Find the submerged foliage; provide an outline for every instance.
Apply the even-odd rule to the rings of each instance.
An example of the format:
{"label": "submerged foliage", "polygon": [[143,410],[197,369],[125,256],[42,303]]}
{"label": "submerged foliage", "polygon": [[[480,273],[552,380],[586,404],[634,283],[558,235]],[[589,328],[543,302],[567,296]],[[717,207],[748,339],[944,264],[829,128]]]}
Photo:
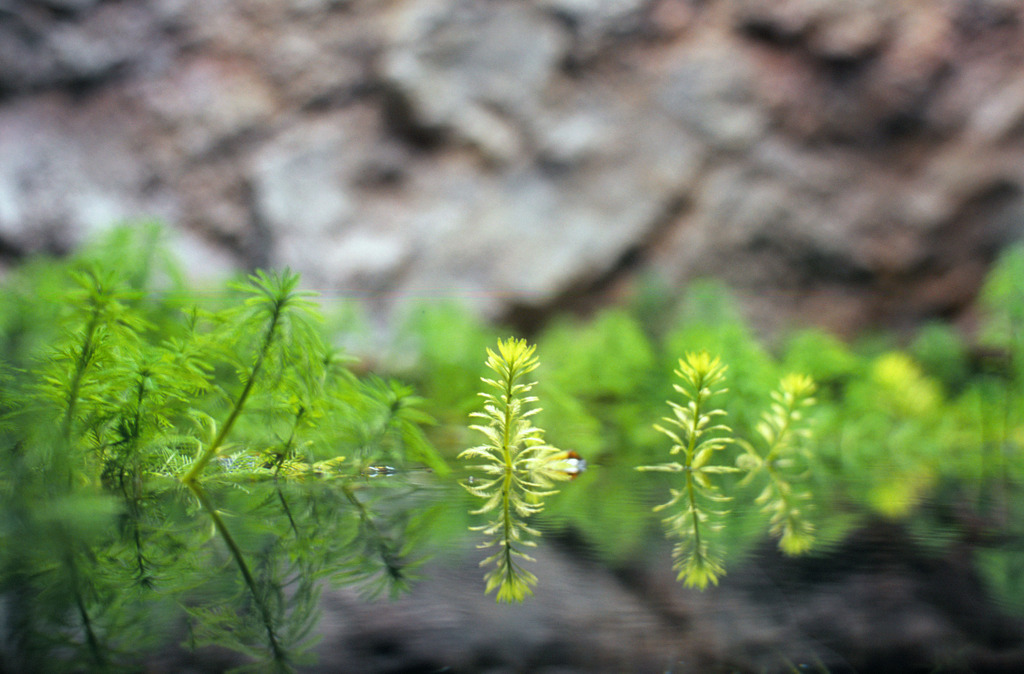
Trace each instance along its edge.
{"label": "submerged foliage", "polygon": [[467,491],[485,502],[471,514],[489,516],[489,522],[472,528],[482,532],[487,539],[480,547],[485,549],[497,546],[497,551],[481,562],[481,566],[494,566],[485,574],[486,592],[497,590],[497,601],[521,601],[532,593],[532,587],[537,581],[536,576],[522,566],[523,561],[534,561],[522,548],[536,546],[531,537],[539,536],[539,532],[527,524],[527,519],[543,509],[543,499],[555,493],[555,481],[570,479],[563,463],[566,454],[546,443],[541,429],[533,425],[531,418],[540,409],[531,405],[538,399],[529,394],[535,384],[522,379],[538,367],[535,347],[520,339],[498,340],[496,352],[488,348],[486,366],[495,374],[494,378],[482,377],[489,390],[479,393],[485,400],[483,410],[470,414],[485,423],[470,426],[485,436],[485,443],[460,452],[459,458],[479,460],[470,468],[483,474],[472,476],[463,483]]}

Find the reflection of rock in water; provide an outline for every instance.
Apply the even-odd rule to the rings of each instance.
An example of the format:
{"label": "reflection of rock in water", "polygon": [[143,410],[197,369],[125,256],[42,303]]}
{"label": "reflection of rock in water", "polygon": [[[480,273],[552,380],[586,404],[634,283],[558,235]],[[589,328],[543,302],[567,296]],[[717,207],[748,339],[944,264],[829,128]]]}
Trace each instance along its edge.
{"label": "reflection of rock in water", "polygon": [[951,671],[1024,671],[1024,623],[1002,616],[984,597],[979,583],[963,557],[931,557],[916,549],[902,528],[880,525],[860,532],[827,556],[797,560],[780,558],[770,546],[757,560],[732,569],[719,587],[702,594],[681,589],[662,554],[654,567],[612,574],[551,544],[539,550],[536,570],[541,579],[536,597],[521,606],[498,606],[482,594],[478,571],[470,558],[436,565],[436,578],[426,580],[411,597],[392,604],[362,605],[340,595],[328,597],[323,665],[367,671],[431,671],[448,666],[454,671],[674,671],[790,671],[791,665],[808,664],[811,671],[904,672],[947,668]]}
{"label": "reflection of rock in water", "polygon": [[393,602],[364,603],[347,591],[329,591],[324,599],[323,641],[318,647],[320,663],[308,671],[327,672],[668,672],[789,672],[801,664],[809,671],[854,672],[970,671],[975,672],[1024,672],[1024,622],[1002,615],[984,596],[964,549],[935,558],[915,547],[905,529],[880,523],[854,534],[840,547],[825,554],[796,560],[784,558],[768,545],[750,562],[733,565],[719,586],[702,593],[684,590],[669,567],[667,550],[651,551],[653,564],[612,573],[552,539],[536,551],[537,594],[522,605],[499,605],[483,593],[477,553],[456,553],[432,563],[409,596]]}

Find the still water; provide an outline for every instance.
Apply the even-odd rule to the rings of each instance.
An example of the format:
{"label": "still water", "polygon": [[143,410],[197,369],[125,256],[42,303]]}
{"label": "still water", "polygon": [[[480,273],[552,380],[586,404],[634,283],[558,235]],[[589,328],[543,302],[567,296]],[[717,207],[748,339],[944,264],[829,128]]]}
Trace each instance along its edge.
{"label": "still water", "polygon": [[481,532],[469,529],[481,521],[469,513],[477,505],[455,477],[439,477],[427,471],[375,467],[356,478],[224,483],[197,493],[175,484],[112,512],[115,534],[99,525],[68,550],[75,589],[88,600],[89,631],[71,614],[44,616],[49,598],[9,595],[4,605],[5,634],[14,634],[27,613],[52,619],[53,632],[30,642],[34,651],[6,643],[2,671],[80,671],[215,672],[249,664],[254,671],[272,671],[278,664],[309,672],[784,672],[1024,671],[1022,607],[1012,593],[1022,562],[1019,538],[975,536],[953,508],[921,503],[916,517],[899,522],[849,514],[818,522],[819,543],[808,555],[788,559],[763,537],[762,513],[736,505],[719,534],[726,570],[718,585],[701,592],[678,583],[659,517],[649,510],[662,499],[664,483],[641,474],[597,466],[566,482],[531,523],[540,533],[523,566],[538,577],[532,595],[520,603],[497,603],[485,590]]}

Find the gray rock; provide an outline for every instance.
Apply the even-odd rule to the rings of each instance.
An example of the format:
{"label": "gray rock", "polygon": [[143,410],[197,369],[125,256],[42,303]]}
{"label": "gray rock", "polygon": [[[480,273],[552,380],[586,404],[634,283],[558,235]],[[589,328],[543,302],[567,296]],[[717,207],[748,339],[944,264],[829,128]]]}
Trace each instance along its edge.
{"label": "gray rock", "polygon": [[1005,0],[891,3],[875,0],[785,1],[569,0],[289,0],[148,0],[144,2],[9,1],[0,14],[0,235],[13,251],[68,247],[105,221],[140,213],[164,215],[212,253],[248,265],[292,265],[324,291],[372,295],[385,316],[411,297],[459,296],[495,317],[526,308],[539,316],[578,297],[600,302],[627,291],[638,273],[654,271],[681,285],[699,275],[718,275],[752,300],[749,310],[759,315],[825,321],[835,329],[964,310],[996,249],[1019,236],[1024,187],[1024,102],[1019,74],[1024,61],[1024,9]]}
{"label": "gray rock", "polygon": [[0,180],[0,238],[7,247],[26,252],[69,249],[97,232],[127,219],[165,214],[158,200],[143,197],[146,172],[123,133],[124,120],[118,117],[114,101],[73,111],[59,95],[18,101],[0,110]]}
{"label": "gray rock", "polygon": [[658,104],[661,110],[688,129],[704,136],[709,144],[725,149],[737,150],[747,147],[763,135],[768,123],[768,116],[758,106],[754,97],[753,80],[754,74],[748,63],[723,46],[711,43],[679,56],[668,64],[658,86]]}
{"label": "gray rock", "polygon": [[353,222],[357,208],[351,185],[354,176],[353,153],[360,151],[359,136],[344,119],[335,117],[322,119],[292,129],[271,140],[254,158],[253,187],[258,217],[273,230],[285,235],[296,231],[308,240],[333,235]]}
{"label": "gray rock", "polygon": [[55,9],[69,11],[80,11],[91,8],[99,2],[99,0],[42,0],[42,4]]}
{"label": "gray rock", "polygon": [[653,3],[649,0],[538,0],[538,6],[561,18],[568,23],[574,39],[573,56],[578,61],[583,61],[600,56],[601,51],[612,46],[617,38],[630,36],[641,32],[644,27],[645,10]]}
{"label": "gray rock", "polygon": [[1024,77],[1016,77],[1005,83],[1000,91],[994,93],[972,111],[969,118],[967,134],[969,139],[982,145],[999,144],[1024,136]]}
{"label": "gray rock", "polygon": [[75,84],[103,79],[120,69],[144,68],[152,59],[161,56],[162,45],[154,16],[146,3],[113,4],[68,0],[62,4],[62,9],[75,10],[74,19],[53,18],[39,7],[26,2],[13,2],[10,15],[0,22],[0,87],[19,91],[70,83]]}
{"label": "gray rock", "polygon": [[539,98],[550,81],[567,46],[567,38],[554,22],[524,3],[512,2],[460,2],[453,5],[423,0],[406,3],[390,20],[389,48],[383,58],[382,73],[386,82],[406,101],[414,123],[428,129],[442,129],[475,146],[497,161],[509,160],[521,151],[517,135],[520,125],[536,113]]}
{"label": "gray rock", "polygon": [[399,272],[415,243],[398,228],[403,221],[389,223],[373,219],[373,197],[366,195],[365,181],[372,181],[382,169],[377,159],[385,154],[379,144],[378,121],[368,109],[354,108],[344,112],[311,119],[269,140],[253,160],[248,172],[256,216],[272,233],[273,260],[303,271],[311,284],[360,292],[378,289],[384,281]]}
{"label": "gray rock", "polygon": [[277,105],[274,93],[262,76],[245,61],[237,61],[199,58],[182,62],[164,76],[147,79],[139,88],[139,98],[155,118],[155,122],[165,129],[177,148],[175,154],[186,159],[195,159],[222,149],[225,144],[258,127],[267,125],[276,111]]}

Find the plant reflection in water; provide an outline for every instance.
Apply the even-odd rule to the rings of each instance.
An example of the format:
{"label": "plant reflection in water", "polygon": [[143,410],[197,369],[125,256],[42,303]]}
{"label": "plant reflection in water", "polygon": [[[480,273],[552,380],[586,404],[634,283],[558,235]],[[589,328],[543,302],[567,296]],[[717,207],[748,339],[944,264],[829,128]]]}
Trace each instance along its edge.
{"label": "plant reflection in water", "polygon": [[486,592],[497,590],[496,599],[500,602],[520,602],[531,593],[538,578],[522,566],[523,562],[536,561],[522,549],[535,546],[539,531],[527,524],[527,519],[543,510],[545,497],[558,493],[554,482],[568,480],[578,472],[579,460],[545,442],[542,429],[533,425],[531,418],[541,409],[533,406],[538,398],[529,394],[535,383],[523,382],[523,377],[538,367],[535,349],[524,340],[511,338],[497,341],[497,352],[488,348],[486,364],[496,378],[481,378],[488,390],[480,394],[485,400],[483,411],[471,413],[471,417],[483,420],[486,424],[476,424],[469,427],[485,435],[485,443],[463,451],[458,458],[478,460],[470,469],[482,473],[483,477],[462,483],[469,493],[485,502],[471,514],[489,516],[489,522],[471,529],[484,533],[486,540],[479,546],[484,549],[495,547],[499,549],[481,562],[481,566],[494,566],[485,574]]}
{"label": "plant reflection in water", "polygon": [[[338,476],[295,482],[274,481],[190,484],[185,489],[173,487],[133,505],[125,519],[124,535],[114,546],[135,563],[121,567],[133,577],[119,580],[134,588],[132,605],[116,608],[142,614],[169,598],[183,611],[189,647],[221,646],[248,656],[255,671],[284,671],[313,662],[309,649],[316,643],[320,594],[326,585],[353,587],[368,599],[384,596],[395,597],[407,590],[416,568],[426,559],[419,546],[432,518],[440,511],[433,490],[400,478],[371,481]],[[105,616],[111,607],[96,601],[89,609],[95,616]],[[97,645],[96,649],[118,650],[125,640]]]}
{"label": "plant reflection in water", "polygon": [[[404,593],[430,551],[463,542],[468,516],[459,496],[472,498],[490,554],[483,589],[508,602],[526,598],[537,579],[521,565],[543,526],[572,533],[599,552],[610,568],[640,557],[649,540],[650,507],[668,493],[666,533],[678,545],[677,570],[697,587],[714,584],[723,567],[771,533],[784,553],[804,553],[814,539],[834,542],[878,513],[925,532],[939,530],[934,548],[966,545],[993,594],[1019,611],[1024,607],[1020,539],[1024,414],[1021,321],[1024,292],[1024,249],[1006,259],[983,294],[988,313],[978,359],[950,328],[925,333],[909,351],[878,343],[861,351],[816,331],[797,335],[778,363],[704,294],[660,337],[623,311],[540,336],[547,362],[544,417],[522,377],[537,366],[533,347],[514,339],[498,342],[475,431],[485,443],[463,452],[472,473],[456,488],[444,459],[464,447],[465,398],[421,399],[413,390],[461,392],[478,357],[452,352],[477,348],[477,338],[454,341],[446,317],[434,351],[444,356],[412,386],[348,371],[347,358],[323,340],[318,309],[291,274],[257,273],[209,306],[185,308],[186,291],[146,280],[144,245],[131,243],[98,260],[71,260],[71,270],[41,265],[13,274],[0,296],[0,625],[0,671],[140,669],[183,637],[192,648],[215,644],[247,655],[255,670],[286,670],[310,661],[321,592],[329,585],[354,587],[370,598]],[[665,361],[714,345],[730,368],[730,395],[721,397],[686,369],[718,369],[712,354],[681,362],[673,394]],[[573,446],[602,468],[588,472],[582,455],[552,445]],[[670,414],[653,427],[668,394]]]}

